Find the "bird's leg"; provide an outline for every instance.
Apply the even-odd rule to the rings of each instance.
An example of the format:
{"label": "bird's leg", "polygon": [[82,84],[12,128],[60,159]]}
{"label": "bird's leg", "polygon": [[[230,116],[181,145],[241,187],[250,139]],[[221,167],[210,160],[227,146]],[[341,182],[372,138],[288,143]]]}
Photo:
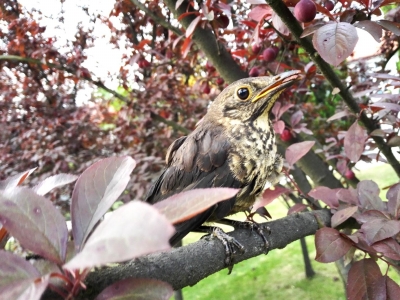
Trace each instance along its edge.
{"label": "bird's leg", "polygon": [[249,219],[249,221],[247,221],[243,222],[229,219],[222,219],[217,222],[234,227],[235,229],[242,228],[249,228],[252,230],[250,231],[255,231],[262,239],[264,243],[265,250],[265,254],[268,254],[270,245],[264,232],[265,231],[267,231],[268,235],[272,232],[271,231],[269,227],[264,225],[259,224],[255,221],[253,219]]}
{"label": "bird's leg", "polygon": [[225,260],[225,264],[229,271],[228,275],[232,272],[233,266],[233,259],[236,252],[234,248],[237,248],[242,255],[244,252],[244,246],[231,236],[223,231],[220,227],[215,227],[202,226],[196,229],[196,231],[209,233],[201,238],[207,238],[214,237],[221,241],[225,248],[225,254],[226,252]]}

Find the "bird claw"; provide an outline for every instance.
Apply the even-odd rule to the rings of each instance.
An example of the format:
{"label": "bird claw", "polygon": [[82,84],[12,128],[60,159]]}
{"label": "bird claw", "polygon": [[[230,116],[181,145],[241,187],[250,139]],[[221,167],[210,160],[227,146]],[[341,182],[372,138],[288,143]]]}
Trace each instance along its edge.
{"label": "bird claw", "polygon": [[267,225],[263,225],[259,224],[252,220],[253,221],[247,222],[236,222],[232,224],[234,228],[247,228],[251,230],[252,232],[255,231],[262,239],[264,244],[265,250],[265,254],[268,254],[269,252],[270,245],[264,232],[265,230],[267,233],[267,235],[270,235],[271,231],[269,227]]}

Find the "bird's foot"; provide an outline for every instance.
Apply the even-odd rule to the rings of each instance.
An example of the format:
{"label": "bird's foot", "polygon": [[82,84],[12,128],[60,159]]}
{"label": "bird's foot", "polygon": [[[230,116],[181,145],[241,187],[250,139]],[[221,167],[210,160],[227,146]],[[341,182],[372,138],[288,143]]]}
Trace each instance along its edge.
{"label": "bird's foot", "polygon": [[231,273],[234,265],[233,260],[238,251],[241,255],[242,254],[246,251],[245,250],[244,246],[240,243],[233,237],[223,231],[221,228],[217,227],[213,227],[213,229],[212,233],[201,238],[205,238],[209,239],[213,237],[217,238],[224,245],[225,249],[225,258],[224,262],[228,269],[229,270],[228,275]]}
{"label": "bird's foot", "polygon": [[242,228],[246,229],[250,229],[253,233],[254,230],[262,239],[264,244],[265,250],[265,254],[268,254],[270,246],[266,236],[265,231],[269,236],[271,232],[271,231],[269,227],[267,225],[263,225],[258,223],[253,220],[246,221],[244,222],[231,220],[229,219],[224,219],[219,221],[221,223],[232,226],[236,229]]}

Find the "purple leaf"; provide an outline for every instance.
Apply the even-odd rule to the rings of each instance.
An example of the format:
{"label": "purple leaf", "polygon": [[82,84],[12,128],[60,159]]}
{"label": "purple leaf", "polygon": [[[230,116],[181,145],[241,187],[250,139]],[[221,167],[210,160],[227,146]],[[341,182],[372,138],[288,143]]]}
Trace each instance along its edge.
{"label": "purple leaf", "polygon": [[211,188],[207,189],[195,189],[179,193],[153,205],[173,224],[187,220],[200,213],[219,202],[232,198],[238,193],[239,189],[227,188]]}
{"label": "purple leaf", "polygon": [[75,244],[77,250],[81,249],[88,236],[96,224],[118,198],[125,189],[130,179],[130,175],[136,164],[133,158],[126,156],[120,157],[110,157],[97,162],[85,170],[80,176],[75,185],[72,196],[71,209],[72,230]]}
{"label": "purple leaf", "polygon": [[342,201],[352,205],[357,205],[359,204],[357,194],[357,190],[351,187],[347,189],[339,189],[336,194],[337,198]]}
{"label": "purple leaf", "polygon": [[288,211],[287,215],[289,215],[300,212],[304,211],[308,206],[302,203],[297,203],[291,207],[290,208]]}
{"label": "purple leaf", "polygon": [[12,253],[4,250],[0,250],[0,262],[1,260],[0,269],[0,295],[4,289],[4,288],[11,284],[14,285],[19,281],[30,280],[40,277],[40,273],[38,271],[33,265],[23,258]]}
{"label": "purple leaf", "polygon": [[353,51],[357,43],[358,39],[357,31],[354,26],[348,23],[342,22],[331,22],[318,29],[315,33],[312,40],[315,48],[324,60],[332,65],[337,66],[347,58]]}
{"label": "purple leaf", "polygon": [[305,28],[304,29],[300,37],[301,38],[303,38],[314,33],[314,32],[326,24],[322,23],[317,23],[317,24],[309,26]]}
{"label": "purple leaf", "polygon": [[[384,102],[376,102],[372,104],[371,103],[370,107],[377,107],[391,110],[397,112],[399,112],[400,110],[400,106],[399,104]],[[380,94],[379,96],[381,96]]]}
{"label": "purple leaf", "polygon": [[198,24],[201,20],[202,16],[200,15],[196,17],[190,24],[187,29],[185,34],[186,38],[190,37],[192,35]]}
{"label": "purple leaf", "polygon": [[257,210],[259,207],[263,207],[268,205],[269,204],[274,200],[283,194],[286,194],[290,192],[290,190],[283,187],[280,187],[278,186],[273,189],[275,190],[267,189],[263,192],[263,193],[262,197],[257,200],[253,206],[253,210]]}
{"label": "purple leaf", "polygon": [[19,173],[4,180],[0,181],[0,190],[5,190],[9,188],[13,188],[16,187],[22,183],[28,176],[34,172],[37,168],[31,168],[33,169]]}
{"label": "purple leaf", "polygon": [[[29,285],[25,291],[18,297],[18,300],[40,300],[42,295],[46,289],[49,283],[50,277],[50,275],[47,275],[37,279]],[[7,298],[10,299],[12,298]]]}
{"label": "purple leaf", "polygon": [[377,252],[381,253],[385,256],[394,260],[400,260],[400,247],[399,243],[392,238],[388,238],[373,244],[372,246]]}
{"label": "purple leaf", "polygon": [[282,120],[278,120],[278,121],[273,123],[273,125],[274,131],[278,134],[282,134],[282,132],[283,132],[285,128],[285,124]]}
{"label": "purple leaf", "polygon": [[346,154],[348,158],[354,162],[357,162],[359,159],[364,150],[365,142],[367,138],[367,135],[364,129],[359,125],[357,121],[349,128],[349,129],[346,134],[344,140],[344,149]]}
{"label": "purple leaf", "polygon": [[356,27],[364,30],[371,34],[372,37],[379,43],[381,42],[382,32],[382,27],[374,22],[367,20],[362,20],[364,21],[360,21],[353,25]]}
{"label": "purple leaf", "polygon": [[339,119],[341,118],[349,115],[349,112],[347,111],[340,111],[329,118],[328,117],[327,122],[330,122],[334,120]]}
{"label": "purple leaf", "polygon": [[262,21],[265,17],[271,15],[272,11],[271,7],[267,5],[266,6],[264,1],[263,5],[258,5],[253,7],[248,16],[250,18],[258,22]]}
{"label": "purple leaf", "polygon": [[128,260],[150,253],[170,249],[169,239],[173,234],[175,230],[168,220],[153,207],[145,202],[137,201],[133,201],[122,206],[115,211],[107,218],[101,222],[88,239],[81,251],[64,266],[65,269],[83,269],[115,262],[120,262]]}
{"label": "purple leaf", "polygon": [[292,166],[300,159],[309,152],[312,147],[314,146],[315,142],[313,141],[303,141],[305,142],[296,143],[291,145],[286,149],[285,156],[287,161],[290,166]]}
{"label": "purple leaf", "polygon": [[78,176],[70,174],[58,174],[47,178],[31,189],[34,191],[39,195],[43,195],[42,196],[46,194],[53,189],[70,183],[75,181],[78,177]]}
{"label": "purple leaf", "polygon": [[385,218],[376,218],[376,219],[369,221],[365,223],[361,226],[361,230],[363,231],[367,241],[368,245],[370,245],[376,242],[392,237],[400,232],[400,221],[394,220],[388,220]]}
{"label": "purple leaf", "polygon": [[384,299],[395,299],[399,296],[400,292],[400,286],[394,281],[389,277],[386,275],[384,276],[386,283],[386,298]]}
{"label": "purple leaf", "polygon": [[21,257],[6,251],[0,250],[0,299],[37,299],[39,300],[44,290],[47,287],[49,275],[39,281],[37,280],[40,276],[38,270],[27,261]]}
{"label": "purple leaf", "polygon": [[60,213],[49,200],[37,194],[29,188],[16,187],[15,188],[6,190],[0,197],[0,221],[3,225],[20,243],[24,247],[48,259],[57,263],[62,264],[65,260],[67,237],[68,239],[68,231],[64,217]]}
{"label": "purple leaf", "polygon": [[109,286],[105,289],[97,296],[95,300],[108,300],[131,299],[153,299],[166,300],[170,299],[173,293],[173,288],[169,284],[159,280],[153,279],[133,278],[129,278],[115,283]]}
{"label": "purple leaf", "polygon": [[400,183],[398,183],[392,186],[389,189],[386,196],[388,200],[388,205],[387,203],[388,208],[388,212],[393,215],[396,219],[399,217],[400,213]]}
{"label": "purple leaf", "polygon": [[319,262],[327,263],[336,261],[347,253],[352,246],[352,243],[348,240],[340,235],[340,233],[335,229],[326,227],[318,230],[315,235],[316,255],[315,259]]}
{"label": "purple leaf", "polygon": [[376,262],[370,258],[368,259],[363,259],[354,263],[351,267],[348,275],[348,279],[346,289],[347,295],[347,299],[383,299],[376,296],[384,291],[384,285],[380,284],[382,276],[380,269]]}
{"label": "purple leaf", "polygon": [[337,208],[339,204],[338,200],[336,195],[338,191],[338,189],[331,189],[327,187],[321,186],[313,189],[309,192],[309,196],[322,201],[327,205],[332,208]]}
{"label": "purple leaf", "polygon": [[368,210],[361,214],[357,214],[355,217],[357,221],[361,224],[363,224],[370,221],[378,219],[383,219],[390,220],[390,218],[386,216],[384,212],[377,210]]}
{"label": "purple leaf", "polygon": [[385,206],[383,202],[380,198],[379,196],[380,190],[378,186],[374,181],[368,180],[364,180],[360,182],[359,182],[357,186],[357,191],[359,202],[362,208],[366,210],[370,210],[374,209],[383,211],[385,208]]}
{"label": "purple leaf", "polygon": [[344,209],[342,209],[336,212],[332,217],[331,221],[331,225],[332,227],[336,227],[341,224],[352,216],[358,209],[358,207],[356,206],[352,206]]}
{"label": "purple leaf", "polygon": [[292,127],[294,127],[302,120],[303,116],[303,112],[300,110],[296,111],[293,115],[292,113],[290,120]]}

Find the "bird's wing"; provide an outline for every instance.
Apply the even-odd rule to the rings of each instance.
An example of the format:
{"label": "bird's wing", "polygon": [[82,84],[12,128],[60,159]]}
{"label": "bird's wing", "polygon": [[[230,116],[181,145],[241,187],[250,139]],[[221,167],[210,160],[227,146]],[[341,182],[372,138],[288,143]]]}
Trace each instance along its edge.
{"label": "bird's wing", "polygon": [[[172,195],[183,191],[200,188],[221,187],[241,188],[243,184],[234,177],[230,169],[228,159],[230,144],[221,130],[216,127],[209,129],[200,127],[187,137],[180,138],[173,143],[170,147],[167,154],[167,162],[168,166],[155,183],[147,196],[146,201],[150,203],[155,203],[165,199]],[[213,213],[218,220],[229,214],[235,202],[235,197],[219,203],[202,213],[187,221],[181,223],[176,226],[177,232],[171,241],[177,241],[184,237],[188,232],[198,227],[208,219]]]}

